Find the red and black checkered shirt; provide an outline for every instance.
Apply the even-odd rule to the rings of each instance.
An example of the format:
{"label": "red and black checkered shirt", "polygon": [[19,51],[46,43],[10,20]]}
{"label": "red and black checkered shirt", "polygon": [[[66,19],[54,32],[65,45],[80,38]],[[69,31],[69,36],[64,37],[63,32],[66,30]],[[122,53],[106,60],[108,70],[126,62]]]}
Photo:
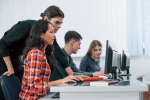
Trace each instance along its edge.
{"label": "red and black checkered shirt", "polygon": [[19,100],[35,100],[41,97],[46,95],[47,87],[49,81],[50,73],[51,75],[51,70],[46,58],[45,51],[46,50],[42,50],[42,51],[36,48],[33,48],[27,55],[27,56],[24,62],[24,74],[22,80],[21,92],[20,92],[19,96]]}

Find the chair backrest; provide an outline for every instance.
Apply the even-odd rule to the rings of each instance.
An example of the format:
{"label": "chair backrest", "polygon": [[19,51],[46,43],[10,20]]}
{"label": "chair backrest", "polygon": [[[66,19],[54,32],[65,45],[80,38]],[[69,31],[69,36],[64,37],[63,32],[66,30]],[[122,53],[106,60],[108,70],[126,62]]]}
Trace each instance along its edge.
{"label": "chair backrest", "polygon": [[3,75],[1,76],[0,77],[0,78],[2,90],[4,94],[5,99],[8,100],[18,100],[19,94],[21,90],[21,83],[17,76],[13,75],[8,77],[7,75]]}

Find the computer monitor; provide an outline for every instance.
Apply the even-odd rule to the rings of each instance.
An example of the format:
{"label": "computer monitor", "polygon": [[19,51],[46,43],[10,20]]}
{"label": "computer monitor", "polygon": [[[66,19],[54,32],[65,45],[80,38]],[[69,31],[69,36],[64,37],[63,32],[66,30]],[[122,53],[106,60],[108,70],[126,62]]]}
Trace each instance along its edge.
{"label": "computer monitor", "polygon": [[118,52],[113,50],[112,59],[112,67],[118,68],[117,67],[117,62],[118,56]]}
{"label": "computer monitor", "polygon": [[121,54],[118,54],[117,61],[117,65],[118,73],[120,73],[121,65]]}
{"label": "computer monitor", "polygon": [[123,50],[122,53],[122,62],[121,71],[125,71],[126,69],[127,73],[128,74],[129,74],[130,62],[130,55],[128,51]]}
{"label": "computer monitor", "polygon": [[104,73],[107,74],[111,73],[112,67],[113,51],[115,51],[116,47],[116,45],[108,40],[106,42],[106,50],[105,63],[105,69]]}
{"label": "computer monitor", "polygon": [[112,68],[111,69],[112,79],[117,79],[117,69],[116,71],[117,67],[117,62],[118,56],[118,52],[113,50],[112,61]]}

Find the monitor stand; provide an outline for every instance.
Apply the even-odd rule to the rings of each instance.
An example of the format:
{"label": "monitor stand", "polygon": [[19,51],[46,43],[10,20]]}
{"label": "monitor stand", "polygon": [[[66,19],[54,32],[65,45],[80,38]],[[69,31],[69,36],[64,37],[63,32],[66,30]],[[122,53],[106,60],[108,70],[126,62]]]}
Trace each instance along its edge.
{"label": "monitor stand", "polygon": [[130,76],[131,75],[129,71],[129,67],[126,67],[126,73],[120,74],[120,76]]}
{"label": "monitor stand", "polygon": [[120,73],[118,76],[117,71],[117,67],[112,67],[111,73],[112,75],[112,80],[120,80],[118,81],[124,80],[120,75]]}
{"label": "monitor stand", "polygon": [[113,80],[117,80],[117,72],[116,71],[117,67],[112,67],[111,71],[112,77]]}
{"label": "monitor stand", "polygon": [[129,75],[129,67],[126,67],[127,75]]}

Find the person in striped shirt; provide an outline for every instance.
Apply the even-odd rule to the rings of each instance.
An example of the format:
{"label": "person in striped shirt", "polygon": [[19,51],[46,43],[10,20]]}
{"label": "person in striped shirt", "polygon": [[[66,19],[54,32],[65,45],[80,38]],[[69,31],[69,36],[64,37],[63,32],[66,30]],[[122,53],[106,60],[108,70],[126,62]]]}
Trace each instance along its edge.
{"label": "person in striped shirt", "polygon": [[53,62],[51,53],[54,51],[53,43],[56,36],[55,35],[53,27],[50,23],[50,22],[43,20],[39,20],[37,21],[36,21],[30,31],[29,36],[26,41],[26,45],[23,51],[23,56],[20,58],[23,66],[24,68],[24,72],[22,80],[21,92],[20,92],[18,100],[35,100],[41,97],[46,95],[47,90],[50,89],[50,86],[58,85],[63,83],[71,81],[71,82],[75,82],[75,80],[79,80],[79,78],[78,76],[70,75],[67,77],[66,78],[50,82],[49,83],[49,78],[54,69],[54,62]]}

